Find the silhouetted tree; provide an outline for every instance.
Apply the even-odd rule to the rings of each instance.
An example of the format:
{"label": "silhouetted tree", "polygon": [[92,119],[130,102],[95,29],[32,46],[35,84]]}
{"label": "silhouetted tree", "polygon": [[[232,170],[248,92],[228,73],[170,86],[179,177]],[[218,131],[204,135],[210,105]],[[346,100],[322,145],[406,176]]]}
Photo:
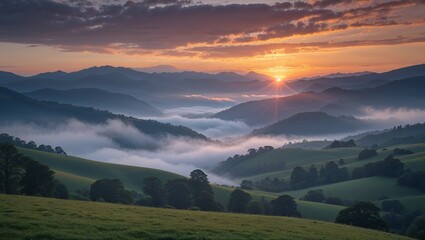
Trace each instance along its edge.
{"label": "silhouetted tree", "polygon": [[19,182],[22,177],[24,171],[23,167],[23,163],[22,156],[18,151],[13,145],[6,143],[2,143],[4,144],[0,144],[0,192],[8,194],[15,194],[19,192]]}
{"label": "silhouetted tree", "polygon": [[228,211],[231,212],[239,213],[243,213],[247,212],[247,207],[252,198],[249,194],[239,189],[235,189],[231,194],[230,197],[228,204]]}
{"label": "silhouetted tree", "polygon": [[69,192],[66,186],[62,183],[57,180],[55,180],[55,185],[54,196],[55,198],[64,199],[68,199],[69,197]]}
{"label": "silhouetted tree", "polygon": [[340,211],[337,217],[335,222],[338,223],[356,226],[366,228],[375,229],[383,231],[387,231],[388,229],[387,223],[382,219],[379,213],[381,210],[372,203],[368,202],[358,202],[352,206],[347,208]]}
{"label": "silhouetted tree", "polygon": [[400,176],[397,181],[399,185],[408,187],[420,189],[421,191],[425,191],[425,172],[423,171],[417,171],[415,172],[407,172]]}
{"label": "silhouetted tree", "polygon": [[322,189],[318,189],[316,190],[312,190],[308,191],[306,195],[302,198],[302,200],[314,202],[323,202],[325,199],[325,195],[324,197],[323,191]]}
{"label": "silhouetted tree", "polygon": [[305,187],[306,187],[307,172],[301,167],[298,166],[294,168],[291,174],[290,180],[290,184],[293,189],[299,189]]}
{"label": "silhouetted tree", "polygon": [[257,201],[252,201],[248,204],[247,211],[248,213],[253,214],[263,214],[264,212],[263,206],[262,206],[261,202]]}
{"label": "silhouetted tree", "polygon": [[277,198],[271,201],[273,215],[284,216],[297,217],[301,217],[301,215],[299,211],[298,213],[297,206],[297,205],[293,197],[292,197],[288,195],[282,195]]}
{"label": "silhouetted tree", "polygon": [[405,210],[405,206],[398,200],[386,200],[381,203],[381,207],[382,211],[393,212],[399,214],[403,213]]}
{"label": "silhouetted tree", "polygon": [[98,180],[91,185],[90,194],[90,199],[93,201],[98,201],[103,200],[107,202],[115,203],[132,204],[133,200],[129,191],[125,190],[120,180],[116,179],[102,179]]}
{"label": "silhouetted tree", "polygon": [[190,175],[189,184],[192,192],[192,196],[194,201],[194,205],[204,211],[218,211],[219,209],[218,205],[215,200],[213,191],[209,183],[208,177],[201,169],[197,169],[192,171]]}
{"label": "silhouetted tree", "polygon": [[370,158],[377,155],[377,151],[374,149],[365,149],[361,151],[358,156],[358,160],[363,160],[369,158]]}
{"label": "silhouetted tree", "polygon": [[47,197],[52,197],[54,193],[55,188],[54,181],[54,171],[47,166],[40,163],[29,158],[24,157],[24,168],[25,172],[21,180],[21,185],[22,187],[21,192],[26,195],[37,195]]}
{"label": "silhouetted tree", "polygon": [[188,209],[192,204],[191,190],[187,179],[175,179],[173,180],[168,180],[166,184],[165,183],[166,199],[166,203],[177,209]]}
{"label": "silhouetted tree", "polygon": [[241,188],[245,190],[252,190],[254,187],[254,185],[252,181],[248,180],[243,180],[240,185]]}
{"label": "silhouetted tree", "polygon": [[143,186],[143,191],[146,195],[150,196],[149,205],[152,206],[158,207],[163,205],[165,200],[165,195],[162,183],[160,179],[156,177],[149,177],[144,179]]}

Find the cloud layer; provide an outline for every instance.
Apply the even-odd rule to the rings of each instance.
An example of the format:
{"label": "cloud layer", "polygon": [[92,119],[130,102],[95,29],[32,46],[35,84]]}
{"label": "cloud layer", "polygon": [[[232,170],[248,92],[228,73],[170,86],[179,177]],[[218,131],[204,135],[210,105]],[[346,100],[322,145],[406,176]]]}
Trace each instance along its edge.
{"label": "cloud layer", "polygon": [[424,20],[420,13],[425,7],[424,1],[420,0],[387,1],[371,0],[351,1],[329,0],[307,1],[292,1],[280,2],[273,5],[263,4],[240,4],[214,5],[197,3],[187,0],[152,0],[119,2],[95,1],[19,0],[15,1],[1,1],[0,6],[0,41],[5,42],[53,46],[58,47],[66,51],[84,51],[110,53],[117,52],[132,54],[147,54],[210,57],[235,57],[257,55],[278,50],[288,53],[289,52],[327,48],[330,44],[334,47],[342,47],[362,45],[391,45],[425,41],[422,36],[401,36],[394,38],[387,36],[377,39],[363,39],[334,41],[281,42],[271,44],[268,40],[289,38],[289,37],[344,30],[369,26],[380,27],[402,25],[423,24]]}

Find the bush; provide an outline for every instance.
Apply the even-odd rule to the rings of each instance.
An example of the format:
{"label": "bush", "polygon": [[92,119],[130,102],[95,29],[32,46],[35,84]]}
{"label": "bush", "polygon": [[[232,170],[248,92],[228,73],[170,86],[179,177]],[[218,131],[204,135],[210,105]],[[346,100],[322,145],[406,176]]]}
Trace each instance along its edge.
{"label": "bush", "polygon": [[362,160],[370,158],[377,155],[377,151],[373,149],[365,149],[361,151],[358,156],[358,160]]}

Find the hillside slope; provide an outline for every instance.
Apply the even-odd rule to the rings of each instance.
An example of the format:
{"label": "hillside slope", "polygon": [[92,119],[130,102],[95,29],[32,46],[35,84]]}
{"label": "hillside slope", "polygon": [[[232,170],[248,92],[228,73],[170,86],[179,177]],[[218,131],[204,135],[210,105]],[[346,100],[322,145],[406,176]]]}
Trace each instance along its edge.
{"label": "hillside slope", "polygon": [[368,122],[351,117],[342,116],[334,117],[322,112],[303,112],[305,113],[300,113],[262,128],[253,130],[252,134],[257,135],[290,135],[313,136],[329,134],[344,133],[366,129],[368,125]]}
{"label": "hillside slope", "polygon": [[[121,180],[126,188],[141,193],[143,190],[143,181],[145,177],[155,176],[159,178],[164,182],[170,179],[182,178],[182,176],[172,173],[155,169],[146,168],[105,163],[70,156],[66,156],[22,148],[18,148],[23,155],[28,156],[42,163],[47,165],[55,171],[55,177],[62,182],[73,192],[79,189],[89,189],[91,184],[95,181],[102,178],[116,178]],[[304,218],[315,219],[326,221],[333,221],[341,207],[339,206],[301,201],[297,201],[299,210],[302,214]],[[223,206],[227,206],[231,193],[235,188],[213,185],[213,188],[216,198]],[[257,200],[264,196],[270,200],[275,199],[278,195],[270,193],[255,191],[249,191],[253,198]]]}
{"label": "hillside slope", "polygon": [[242,103],[218,113],[212,116],[224,120],[239,120],[253,126],[263,126],[289,117],[298,113],[319,111],[334,115],[350,115],[354,116],[359,115],[364,115],[363,108],[370,107],[379,109],[392,108],[425,108],[425,103],[422,90],[425,88],[425,76],[420,76],[390,82],[386,84],[373,88],[368,88],[356,90],[347,90],[334,87],[321,92],[306,92],[284,97]]}
{"label": "hillside slope", "polygon": [[123,94],[115,93],[93,88],[86,88],[82,89],[61,90],[49,89],[42,89],[24,94],[35,99],[46,101],[51,101],[76,105],[86,107],[92,107],[98,109],[106,110],[117,113],[120,113],[138,116],[155,116],[161,114],[161,111],[155,108],[148,103],[131,96]]}
{"label": "hillside slope", "polygon": [[[207,138],[203,135],[183,126],[175,126],[170,124],[166,124],[151,120],[144,120],[115,114],[105,111],[96,110],[92,108],[72,106],[72,105],[41,101],[30,98],[24,95],[5,88],[0,88],[0,118],[0,123],[5,124],[30,123],[42,126],[50,126],[55,125],[60,126],[70,119],[75,119],[88,124],[105,124],[111,120],[118,120],[126,124],[133,126],[143,133],[153,136],[159,136],[170,135],[183,137],[187,137],[206,140]],[[115,139],[120,144],[124,144],[122,139]],[[123,147],[133,147],[128,145]]]}
{"label": "hillside slope", "polygon": [[145,239],[149,240],[170,239],[227,239],[231,240],[246,239],[319,239],[338,240],[342,239],[349,240],[355,240],[372,239],[377,240],[408,239],[401,236],[344,225],[292,218],[239,214],[232,214],[139,207],[114,204],[61,200],[43,198],[20,196],[0,195],[0,235],[6,239],[129,239]]}

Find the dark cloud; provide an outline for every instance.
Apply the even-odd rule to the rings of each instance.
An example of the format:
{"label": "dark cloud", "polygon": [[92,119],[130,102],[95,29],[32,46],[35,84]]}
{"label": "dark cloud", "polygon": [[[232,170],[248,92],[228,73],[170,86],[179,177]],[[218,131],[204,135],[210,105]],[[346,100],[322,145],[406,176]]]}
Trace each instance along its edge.
{"label": "dark cloud", "polygon": [[[386,1],[382,3],[373,1],[366,5],[357,6],[358,1],[325,0],[311,1],[281,2],[273,5],[261,4],[243,4],[211,5],[196,3],[190,0],[152,0],[119,2],[113,1],[102,1],[94,2],[86,0],[58,1],[48,0],[6,0],[0,2],[0,41],[25,44],[55,46],[67,51],[85,51],[107,53],[119,51],[129,54],[161,54],[178,53],[177,47],[184,47],[191,43],[217,44],[232,43],[249,43],[253,41],[262,41],[270,39],[337,30],[348,28],[374,25],[381,26],[409,23],[401,16],[385,18],[385,14],[392,10],[424,4],[424,0]],[[189,55],[194,54],[186,51],[181,54]]]}
{"label": "dark cloud", "polygon": [[376,40],[358,40],[335,42],[321,42],[299,43],[279,43],[256,45],[223,46],[199,47],[189,49],[194,53],[196,52],[205,58],[219,58],[242,57],[249,57],[274,53],[293,53],[305,51],[315,51],[321,49],[341,48],[345,47],[364,46],[393,45],[413,43],[420,43],[425,42],[425,37],[421,38],[408,38],[399,36],[395,38]]}

